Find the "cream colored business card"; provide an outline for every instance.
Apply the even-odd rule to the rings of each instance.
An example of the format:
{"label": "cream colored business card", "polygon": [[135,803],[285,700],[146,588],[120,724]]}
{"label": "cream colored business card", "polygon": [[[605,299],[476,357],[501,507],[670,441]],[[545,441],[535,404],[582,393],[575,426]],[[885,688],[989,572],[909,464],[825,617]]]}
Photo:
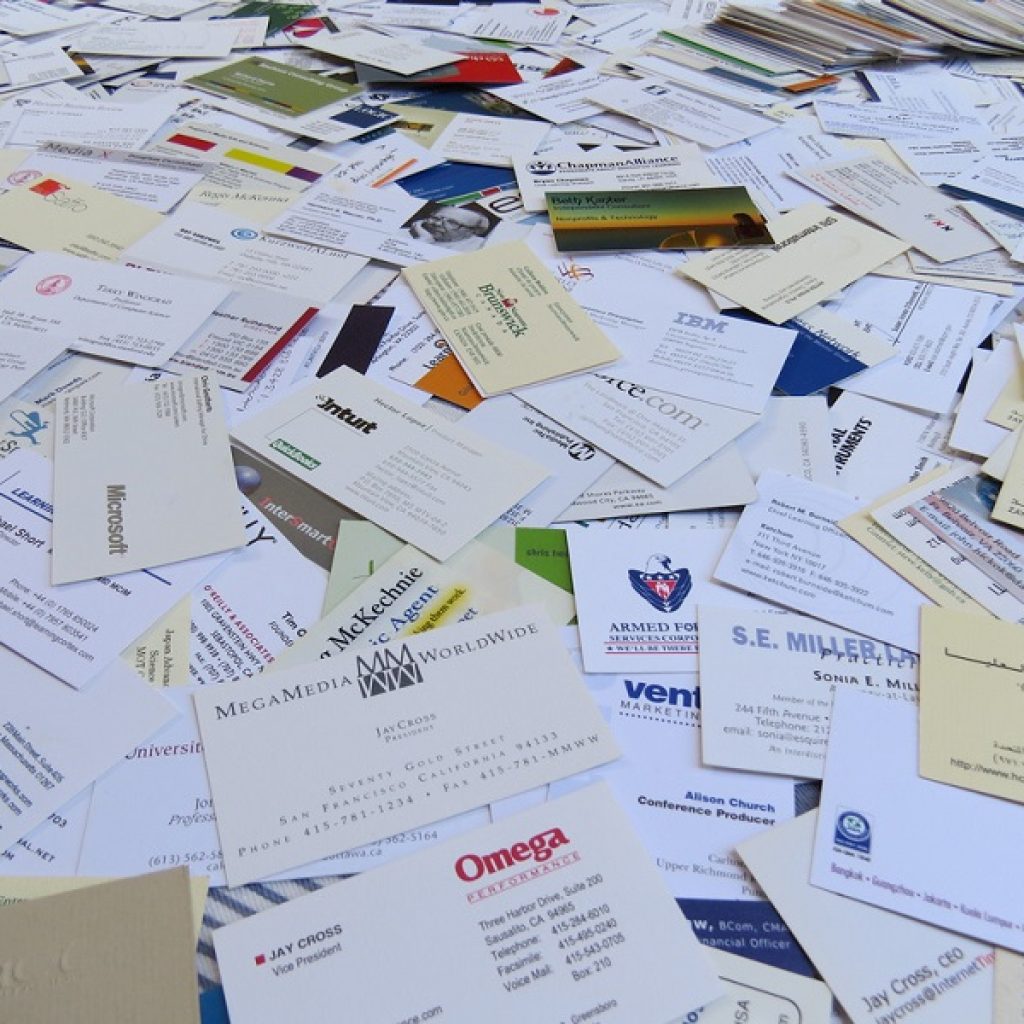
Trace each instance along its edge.
{"label": "cream colored business card", "polygon": [[676,271],[683,276],[691,278],[777,324],[798,315],[909,248],[909,244],[822,205],[807,204],[768,223],[775,245],[720,250],[688,261]]}
{"label": "cream colored business card", "polygon": [[3,237],[8,241],[34,251],[62,252],[95,260],[116,260],[123,250],[160,224],[163,216],[150,209],[63,176],[50,175],[0,194],[0,221]]}
{"label": "cream colored business card", "polygon": [[492,395],[611,363],[620,353],[523,242],[516,241],[406,269],[403,274],[483,395]]}
{"label": "cream colored business card", "polygon": [[994,519],[1020,529],[1024,529],[1024,443],[1021,443],[1022,432],[1018,431],[1016,443],[991,515]]}
{"label": "cream colored business card", "polygon": [[[113,879],[80,876],[64,877],[30,877],[8,876],[0,878],[0,907],[87,888]],[[198,942],[209,885],[206,876],[199,875],[190,877],[194,933]]]}
{"label": "cream colored business card", "polygon": [[924,607],[921,620],[920,772],[925,778],[1024,803],[1024,743],[1020,727],[1024,710],[1024,625],[937,608]]}

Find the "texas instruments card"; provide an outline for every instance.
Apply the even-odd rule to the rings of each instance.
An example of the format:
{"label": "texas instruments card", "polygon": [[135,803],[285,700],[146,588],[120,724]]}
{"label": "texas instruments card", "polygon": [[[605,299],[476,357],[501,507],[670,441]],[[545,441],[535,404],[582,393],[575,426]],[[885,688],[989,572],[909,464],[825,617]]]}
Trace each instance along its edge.
{"label": "texas instruments card", "polygon": [[488,1022],[492,1024],[654,1024],[698,1018],[698,1008],[716,999],[722,991],[706,953],[700,948],[685,917],[679,913],[625,815],[605,787],[599,785],[541,805],[422,853],[216,930],[215,941],[232,1024],[275,1024],[283,1020],[338,1020],[333,1007],[343,1005],[345,1018],[365,1024]]}
{"label": "texas instruments card", "polygon": [[358,653],[342,655],[322,663],[205,689],[195,697],[229,883],[235,885],[453,815],[617,758],[617,747],[550,622],[539,608],[521,608]]}

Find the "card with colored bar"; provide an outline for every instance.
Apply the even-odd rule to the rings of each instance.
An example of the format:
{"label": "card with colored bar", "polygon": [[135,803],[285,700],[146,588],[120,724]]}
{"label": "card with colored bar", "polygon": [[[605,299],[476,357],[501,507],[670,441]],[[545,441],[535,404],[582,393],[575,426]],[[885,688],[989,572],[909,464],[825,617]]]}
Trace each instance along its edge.
{"label": "card with colored bar", "polygon": [[549,192],[545,197],[557,247],[561,252],[646,249],[679,250],[774,244],[763,217],[744,185],[626,192],[618,191]]}
{"label": "card with colored bar", "polygon": [[186,126],[176,125],[158,134],[149,148],[150,152],[202,160],[211,164],[203,184],[237,189],[259,187],[300,192],[317,183],[337,165],[337,161],[318,154],[278,145],[218,126],[204,123],[190,123]]}

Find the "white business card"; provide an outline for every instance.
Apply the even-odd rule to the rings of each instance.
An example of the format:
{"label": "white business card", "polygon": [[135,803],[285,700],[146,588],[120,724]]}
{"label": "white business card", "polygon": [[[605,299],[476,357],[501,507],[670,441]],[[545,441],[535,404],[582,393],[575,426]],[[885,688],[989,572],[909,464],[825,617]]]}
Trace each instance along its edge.
{"label": "white business card", "polygon": [[372,652],[338,655],[328,661],[205,689],[195,696],[229,883],[240,884],[467,810],[618,757],[616,746],[562,645],[557,632],[539,608],[521,608],[375,647]]}
{"label": "white business card", "polygon": [[792,780],[720,769],[703,765],[700,750],[702,691],[696,673],[646,674],[587,674],[586,683],[624,753],[619,760],[548,786],[552,797],[594,780],[605,780],[625,810],[676,899],[758,901],[760,890],[733,850],[738,842],[793,816],[794,796]]}
{"label": "white business card", "polygon": [[668,487],[757,422],[758,414],[736,410],[667,392],[629,378],[627,369],[623,376],[614,370],[551,382],[517,391],[518,397],[663,487]]}
{"label": "white business card", "polygon": [[[666,1024],[714,1000],[722,991],[709,960],[666,890],[625,816],[605,787],[597,786],[536,807],[412,857],[217,930],[214,940],[233,1024],[262,1024],[321,1013],[324,1006],[344,1004],[347,1013],[362,1024],[423,1020],[519,1024],[523,1021],[599,1021],[603,1024]],[[387,983],[379,965],[383,953],[401,983]]]}
{"label": "white business card", "polygon": [[[1024,897],[1015,881],[1018,841],[1024,822],[1024,806],[919,777],[917,708],[898,702],[881,702],[873,695],[843,689],[836,692],[810,880],[813,885],[1018,952],[1024,952]],[[985,842],[952,845],[943,841],[949,822],[966,823]],[[869,729],[872,737],[871,756],[864,756],[864,737]]]}
{"label": "white business card", "polygon": [[41,252],[22,257],[12,272],[0,279],[0,328],[28,331],[57,339],[73,350],[146,366],[161,366],[187,341],[230,294],[230,288],[221,284],[150,272],[53,252]]}
{"label": "white business card", "polygon": [[642,384],[728,408],[761,414],[781,370],[798,332],[733,317],[707,315],[701,310],[681,309],[675,304],[669,310],[651,317],[651,321],[624,349],[626,364],[622,373]]}
{"label": "white business card", "polygon": [[812,886],[807,880],[817,813],[812,811],[740,843],[738,851],[854,1024],[888,1024],[909,1018],[923,1024],[949,1024],[953,1021],[987,1021],[991,1019],[993,949],[963,937]]}
{"label": "white business card", "polygon": [[313,382],[241,424],[232,434],[243,445],[374,522],[441,560],[450,556],[546,478],[547,472],[525,459],[396,396],[394,392],[344,367]]}
{"label": "white business card", "polygon": [[66,583],[168,564],[243,546],[245,535],[219,389],[212,375],[201,374],[98,391],[77,391],[58,400],[54,460],[53,583]]}
{"label": "white business card", "polygon": [[768,470],[758,479],[759,500],[745,508],[714,574],[715,579],[783,605],[899,647],[916,652],[918,645],[918,609],[929,601],[908,582],[841,531],[834,523],[858,510],[858,502],[839,491]]}
{"label": "white business card", "polygon": [[160,567],[159,573],[148,569],[119,576],[116,580],[106,577],[57,587],[50,584],[51,523],[53,511],[50,461],[24,448],[4,459],[0,476],[0,529],[4,535],[4,557],[0,570],[0,641],[75,688],[82,688],[135,639],[224,560],[217,554]]}
{"label": "white business card", "polygon": [[[226,885],[218,828],[203,755],[203,747],[192,703],[193,687],[176,687],[163,691],[179,717],[128,751],[118,764],[93,784],[77,864],[78,875],[125,876],[186,864],[193,873],[208,876],[211,887]],[[407,832],[279,874],[273,880],[358,873],[488,822],[487,810],[482,809],[448,818],[432,827]]]}
{"label": "white business card", "polygon": [[589,529],[567,531],[580,631],[583,663],[588,672],[693,672],[697,670],[698,641],[697,604],[707,602],[750,606],[752,599],[715,583],[711,576],[731,531],[714,529],[692,531],[668,529],[653,536],[645,532]]}
{"label": "white business card", "polygon": [[175,708],[127,668],[115,662],[87,691],[78,692],[0,645],[0,668],[4,681],[4,706],[0,718],[0,851],[7,850],[95,780],[135,744],[143,741],[175,717]]}
{"label": "white business card", "polygon": [[917,702],[917,655],[804,616],[756,609],[725,608],[703,603],[697,611],[701,637],[700,664],[703,756],[706,763],[736,769],[819,779],[823,772],[833,694],[839,685]]}

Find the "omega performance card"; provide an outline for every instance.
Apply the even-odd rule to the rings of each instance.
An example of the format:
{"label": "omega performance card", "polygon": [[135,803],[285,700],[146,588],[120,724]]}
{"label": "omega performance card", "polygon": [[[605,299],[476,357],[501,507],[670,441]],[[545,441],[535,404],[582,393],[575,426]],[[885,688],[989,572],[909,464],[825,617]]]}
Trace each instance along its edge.
{"label": "omega performance card", "polygon": [[588,769],[620,756],[612,736],[542,607],[524,607],[304,666],[207,688],[194,696],[229,884],[238,885],[448,817]]}
{"label": "omega performance card", "polygon": [[232,1024],[277,1024],[282,1020],[337,1021],[337,1006],[344,1005],[346,1019],[365,1024],[486,1022],[492,1024],[651,1024],[696,1019],[695,1011],[721,994],[715,970],[614,798],[602,784],[536,807],[418,854],[216,930],[214,938]]}

